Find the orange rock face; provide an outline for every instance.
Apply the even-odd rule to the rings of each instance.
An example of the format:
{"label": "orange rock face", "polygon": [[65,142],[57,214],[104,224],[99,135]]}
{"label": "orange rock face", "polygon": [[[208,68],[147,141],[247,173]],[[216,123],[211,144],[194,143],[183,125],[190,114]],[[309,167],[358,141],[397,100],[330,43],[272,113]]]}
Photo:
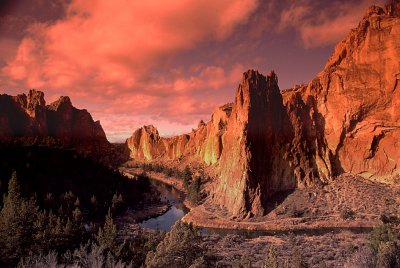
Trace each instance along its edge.
{"label": "orange rock face", "polygon": [[277,76],[273,72],[267,77],[251,70],[244,74],[243,79],[237,90],[231,116],[228,122],[226,132],[223,136],[223,149],[219,164],[219,171],[220,177],[215,190],[216,202],[229,208],[234,214],[242,216],[247,214],[260,215],[264,213],[264,205],[270,196],[275,192],[295,188],[295,181],[293,176],[285,176],[285,172],[291,169],[287,160],[286,152],[290,149],[287,145],[291,135],[278,85]]}
{"label": "orange rock face", "polygon": [[391,182],[394,177],[399,176],[400,152],[400,63],[400,29],[399,4],[395,2],[383,8],[371,6],[357,28],[338,44],[323,70],[309,84],[282,91],[278,87],[278,80],[274,72],[266,77],[253,70],[244,73],[243,79],[237,90],[234,103],[220,107],[214,111],[211,121],[199,124],[197,129],[188,134],[170,138],[161,138],[154,127],[145,127],[136,131],[127,142],[131,151],[131,157],[137,160],[178,160],[184,158],[211,165],[217,175],[211,196],[216,203],[227,208],[230,212],[239,217],[264,214],[267,202],[274,193],[290,189],[328,183],[337,175],[348,172],[379,181]]}
{"label": "orange rock face", "polygon": [[188,134],[165,138],[159,136],[157,129],[153,126],[145,126],[135,131],[131,137],[127,139],[127,145],[131,152],[131,158],[140,161],[148,161],[156,159],[167,160],[176,160],[182,157],[188,157],[194,161],[199,161],[208,164],[216,164],[221,156],[223,146],[222,141],[222,136],[226,129],[226,125],[232,109],[232,104],[228,104],[215,109],[211,120],[207,124],[201,123],[197,129]]}
{"label": "orange rock face", "polygon": [[80,110],[74,107],[68,97],[60,97],[60,99],[46,106],[43,92],[34,90],[30,90],[28,95],[22,94],[13,97],[5,94],[0,95],[0,141],[3,143],[13,143],[25,145],[37,144],[44,145],[54,145],[77,149],[79,152],[86,153],[97,152],[109,147],[110,145],[101,126],[99,121],[94,121],[89,113],[85,110]]}
{"label": "orange rock face", "polygon": [[287,105],[293,104],[293,95],[298,95],[298,101],[308,102],[313,114],[315,124],[323,135],[320,139],[315,139],[321,164],[317,164],[318,169],[325,169],[333,174],[348,172],[379,180],[386,180],[398,174],[397,165],[400,160],[400,154],[398,149],[399,125],[399,111],[397,107],[400,95],[398,82],[400,78],[400,18],[393,16],[394,10],[371,7],[357,29],[351,31],[348,37],[337,46],[334,54],[328,61],[324,69],[309,85],[283,95]]}

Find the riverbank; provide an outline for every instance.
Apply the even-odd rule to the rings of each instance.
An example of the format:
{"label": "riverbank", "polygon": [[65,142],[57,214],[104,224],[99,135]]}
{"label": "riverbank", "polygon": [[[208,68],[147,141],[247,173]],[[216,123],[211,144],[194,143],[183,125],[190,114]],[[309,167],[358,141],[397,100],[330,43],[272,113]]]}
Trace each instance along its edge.
{"label": "riverbank", "polygon": [[[181,220],[192,223],[196,226],[201,227],[203,246],[209,249],[210,256],[220,267],[230,267],[235,264],[239,267],[243,263],[243,259],[248,259],[253,267],[261,267],[271,246],[276,249],[278,258],[283,261],[291,258],[294,251],[298,251],[309,265],[314,268],[321,267],[321,263],[325,263],[329,267],[336,267],[341,266],[358,250],[369,246],[367,233],[376,225],[380,223],[379,214],[369,214],[369,210],[360,211],[358,205],[351,197],[347,199],[353,203],[354,214],[349,213],[349,219],[342,219],[341,213],[336,213],[343,205],[332,206],[342,194],[338,194],[333,189],[348,189],[343,185],[344,181],[340,181],[330,189],[327,188],[320,192],[314,189],[315,193],[310,200],[307,190],[299,190],[290,194],[279,204],[264,217],[244,219],[236,219],[227,212],[213,205],[212,200],[208,199],[201,205],[194,207],[190,207],[190,211]],[[171,189],[184,193],[186,192],[181,181],[175,178],[167,177],[163,174],[152,172],[147,172],[153,184]],[[361,197],[365,198],[363,194],[370,194],[368,187],[362,184],[363,192],[357,186],[353,189],[361,193]],[[142,172],[140,169],[122,169],[134,177]],[[379,202],[371,208],[382,214]],[[132,229],[132,235],[139,226],[138,224],[126,227]],[[377,191],[377,198],[381,198],[383,192]],[[296,202],[296,208],[291,208],[290,204]],[[324,200],[329,199],[328,203],[321,202],[320,197]],[[158,227],[146,227],[154,231]],[[290,213],[298,215],[291,218]],[[336,198],[331,197],[333,191]],[[385,187],[381,191],[388,191]],[[375,202],[374,198],[368,202]],[[320,194],[326,195],[323,199]],[[389,193],[388,198],[393,198]]]}
{"label": "riverbank", "polygon": [[287,218],[282,218],[271,220],[262,220],[262,218],[258,218],[250,220],[232,220],[219,215],[218,213],[212,212],[203,204],[193,209],[182,218],[183,221],[204,228],[212,228],[236,230],[261,231],[278,232],[285,232],[307,230],[313,230],[317,229],[322,230],[347,229],[356,229],[368,231],[382,222],[374,215],[375,219],[363,220],[342,220],[338,214],[334,215],[315,217]]}
{"label": "riverbank", "polygon": [[382,224],[382,219],[389,215],[395,219],[399,219],[400,198],[397,193],[400,192],[398,187],[365,180],[350,174],[343,174],[330,184],[323,187],[313,188],[297,189],[289,193],[282,193],[277,200],[272,199],[268,205],[266,215],[262,217],[250,217],[246,219],[238,219],[234,217],[225,210],[218,207],[209,199],[189,212],[182,220],[200,227],[242,230],[264,230],[282,232],[281,231],[347,229],[363,229],[367,231],[376,226]]}
{"label": "riverbank", "polygon": [[[168,177],[166,176],[162,173],[152,172],[151,171],[146,173],[148,176],[155,180],[157,180],[169,185],[186,194],[186,190],[183,185],[182,181],[176,178],[172,177]],[[126,176],[131,179],[135,177],[135,176],[140,174],[144,171],[140,168],[130,168],[120,167],[119,170]]]}
{"label": "riverbank", "polygon": [[[347,174],[341,177],[326,187],[309,189],[297,189],[293,192],[288,194],[279,204],[274,204],[272,209],[263,217],[253,217],[246,219],[238,219],[232,216],[225,210],[215,206],[211,199],[206,199],[201,205],[193,206],[186,200],[182,203],[191,210],[181,219],[198,227],[219,229],[240,230],[282,232],[305,230],[358,229],[367,231],[376,226],[382,224],[381,215],[398,215],[399,199],[396,194],[399,189],[392,189],[383,184],[365,181]],[[149,176],[153,179],[169,185],[186,194],[182,181],[173,177],[167,177],[162,173],[148,172]],[[138,168],[121,168],[121,171],[131,174],[139,174],[143,171]]]}
{"label": "riverbank", "polygon": [[[151,172],[147,172],[147,174],[150,178],[161,182],[171,186],[181,192],[186,196],[187,192],[187,191],[183,185],[183,181],[174,177],[169,177],[162,173],[161,173],[150,171]],[[134,178],[135,175],[138,175],[142,173],[142,169],[138,168],[130,168],[120,167],[119,169],[123,174],[129,178]],[[190,210],[194,209],[195,207],[185,198],[182,203],[185,206]]]}

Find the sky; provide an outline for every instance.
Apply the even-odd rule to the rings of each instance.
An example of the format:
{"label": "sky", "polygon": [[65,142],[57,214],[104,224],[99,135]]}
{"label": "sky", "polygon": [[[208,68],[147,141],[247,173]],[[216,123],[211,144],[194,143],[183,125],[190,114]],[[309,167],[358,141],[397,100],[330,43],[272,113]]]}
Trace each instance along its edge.
{"label": "sky", "polygon": [[44,91],[47,103],[57,100],[59,96],[70,96],[74,107],[88,110],[95,120],[100,120],[108,139],[113,142],[124,141],[138,127],[149,124],[155,125],[163,137],[189,132],[202,120],[209,121],[214,108],[233,101],[235,92],[244,72],[249,69],[255,69],[266,75],[272,70],[277,73],[281,90],[309,81],[322,69],[335,46],[351,29],[356,27],[363,16],[367,7],[373,4],[383,5],[385,1],[359,0],[180,0],[24,0],[0,0],[0,92],[14,95],[26,92],[32,88]]}

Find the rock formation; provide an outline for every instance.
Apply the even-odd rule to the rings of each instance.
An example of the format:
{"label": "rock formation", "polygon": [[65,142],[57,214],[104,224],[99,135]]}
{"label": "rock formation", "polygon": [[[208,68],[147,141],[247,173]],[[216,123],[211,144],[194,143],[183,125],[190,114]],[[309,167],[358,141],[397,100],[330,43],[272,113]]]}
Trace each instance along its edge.
{"label": "rock formation", "polygon": [[398,148],[398,143],[400,120],[399,113],[396,108],[400,96],[398,82],[400,78],[400,18],[392,16],[395,12],[392,5],[385,10],[379,7],[374,6],[368,9],[367,13],[357,28],[350,33],[337,47],[322,72],[312,81],[308,85],[283,95],[287,107],[298,102],[305,102],[312,111],[315,124],[323,135],[319,138],[314,138],[321,164],[316,164],[319,169],[326,167],[328,177],[344,171],[362,175],[367,178],[385,180],[398,174],[397,165],[400,160],[400,154]]}
{"label": "rock formation", "polygon": [[30,90],[28,95],[23,94],[15,96],[11,96],[4,94],[0,95],[0,142],[8,144],[33,145],[55,145],[67,148],[73,148],[82,153],[87,154],[100,151],[110,147],[99,121],[95,122],[87,111],[75,108],[68,97],[60,97],[60,99],[46,106],[43,92],[34,90]]}
{"label": "rock formation", "polygon": [[238,87],[234,103],[223,106],[214,111],[210,122],[200,123],[198,128],[190,133],[170,138],[160,137],[156,129],[150,126],[137,130],[127,141],[133,159],[141,161],[160,160],[178,160],[185,158],[211,165],[217,175],[211,196],[216,203],[227,208],[230,212],[239,217],[264,214],[267,202],[274,193],[290,189],[328,183],[337,175],[346,172],[360,175],[366,178],[390,183],[394,177],[399,176],[400,152],[400,112],[398,108],[400,101],[400,6],[397,0],[383,8],[374,6],[369,8],[359,25],[338,45],[323,70],[309,84],[282,91],[278,90],[278,78],[273,72],[266,77],[253,70],[244,73],[242,82]]}
{"label": "rock formation", "polygon": [[231,115],[227,125],[226,132],[223,137],[223,149],[219,164],[219,180],[215,191],[219,197],[216,202],[229,208],[234,214],[243,215],[249,212],[255,215],[260,215],[264,214],[263,206],[271,195],[278,191],[295,188],[295,181],[292,176],[286,177],[284,173],[290,170],[285,154],[290,149],[287,145],[290,137],[290,130],[278,85],[278,79],[273,71],[267,78],[255,71],[251,70],[244,74],[242,82],[237,89],[236,96]]}
{"label": "rock formation", "polygon": [[151,125],[143,127],[135,131],[131,137],[127,139],[127,145],[131,152],[131,158],[140,161],[148,161],[156,159],[171,160],[175,160],[185,156],[190,158],[194,161],[200,161],[209,164],[216,164],[221,156],[222,150],[222,136],[226,129],[226,125],[232,109],[232,104],[227,104],[214,110],[211,121],[207,123],[199,123],[199,127],[190,133],[168,138],[160,137],[156,128]]}

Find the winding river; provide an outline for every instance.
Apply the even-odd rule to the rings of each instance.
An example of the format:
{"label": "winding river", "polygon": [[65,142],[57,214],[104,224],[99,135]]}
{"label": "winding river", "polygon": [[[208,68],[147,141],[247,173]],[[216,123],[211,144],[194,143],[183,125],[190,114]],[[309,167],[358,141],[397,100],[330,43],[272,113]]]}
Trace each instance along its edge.
{"label": "winding river", "polygon": [[174,224],[182,218],[185,214],[189,212],[189,209],[184,206],[183,203],[185,196],[182,192],[171,186],[162,182],[155,180],[150,180],[152,187],[156,188],[160,194],[160,198],[164,201],[168,202],[170,206],[167,212],[159,216],[154,217],[144,221],[139,224],[142,226],[148,228],[169,231]]}

